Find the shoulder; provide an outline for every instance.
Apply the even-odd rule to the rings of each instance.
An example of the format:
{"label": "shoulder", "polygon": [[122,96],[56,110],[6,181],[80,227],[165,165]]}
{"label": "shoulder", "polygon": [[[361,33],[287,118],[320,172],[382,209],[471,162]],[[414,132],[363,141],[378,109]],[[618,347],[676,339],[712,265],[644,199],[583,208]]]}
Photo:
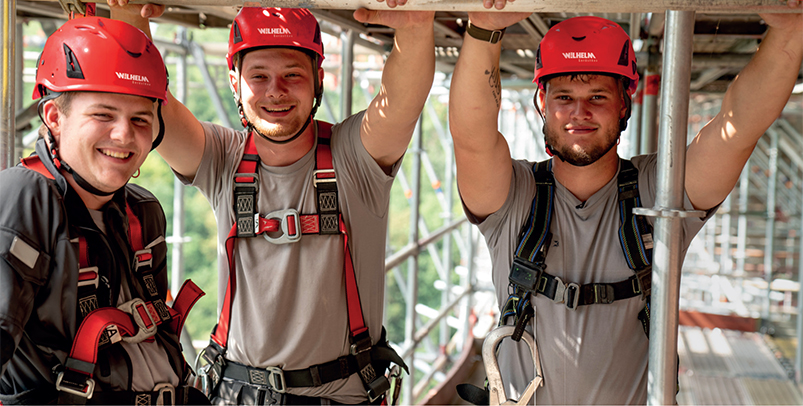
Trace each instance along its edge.
{"label": "shoulder", "polygon": [[17,210],[22,208],[34,210],[38,210],[49,204],[58,202],[60,204],[62,197],[54,181],[37,172],[21,167],[13,167],[0,172],[0,188],[3,192],[0,200],[0,204],[6,208]]}
{"label": "shoulder", "polygon": [[362,124],[363,118],[365,114],[365,110],[360,111],[360,112],[353,114],[342,121],[333,125],[332,126],[332,135],[333,139],[337,136],[337,138],[356,135],[359,136]]}
{"label": "shoulder", "polygon": [[154,218],[158,223],[165,224],[165,217],[163,209],[159,201],[151,192],[139,185],[129,183],[125,188],[126,196],[126,202],[136,214],[140,221],[144,224]]}

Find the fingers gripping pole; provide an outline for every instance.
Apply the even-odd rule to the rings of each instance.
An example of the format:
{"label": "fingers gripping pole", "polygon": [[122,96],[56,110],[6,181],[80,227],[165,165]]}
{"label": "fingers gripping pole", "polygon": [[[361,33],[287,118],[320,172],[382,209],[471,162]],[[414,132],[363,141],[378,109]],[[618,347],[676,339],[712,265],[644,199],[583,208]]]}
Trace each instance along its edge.
{"label": "fingers gripping pole", "polygon": [[535,376],[522,393],[521,397],[518,401],[512,400],[508,400],[505,389],[496,355],[496,349],[501,340],[512,335],[516,327],[507,325],[498,327],[490,332],[484,341],[482,349],[482,355],[489,384],[489,400],[490,405],[527,405],[534,394],[536,388],[543,385],[543,378],[538,353],[533,336],[525,331],[522,336],[522,340],[529,346],[535,368]]}

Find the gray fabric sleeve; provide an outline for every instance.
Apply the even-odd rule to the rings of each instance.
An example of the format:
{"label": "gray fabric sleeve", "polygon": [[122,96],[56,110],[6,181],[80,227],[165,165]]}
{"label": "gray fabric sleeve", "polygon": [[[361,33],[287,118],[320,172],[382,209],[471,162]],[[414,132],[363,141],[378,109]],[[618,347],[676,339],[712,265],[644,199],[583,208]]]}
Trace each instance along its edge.
{"label": "gray fabric sleeve", "polygon": [[176,176],[183,184],[197,187],[210,203],[213,209],[217,209],[217,197],[221,192],[230,193],[229,186],[231,182],[224,181],[224,176],[233,175],[236,168],[239,164],[239,160],[230,159],[231,155],[241,156],[244,145],[245,132],[233,130],[213,123],[203,122],[202,126],[204,130],[205,144],[203,155],[199,166],[193,179],[187,178],[173,171]]}
{"label": "gray fabric sleeve", "polygon": [[361,111],[333,127],[332,144],[333,162],[338,178],[352,184],[369,211],[376,216],[383,217],[389,203],[389,196],[387,192],[400,168],[403,157],[393,164],[388,175],[368,152],[363,145],[360,133],[360,128],[365,111]]}

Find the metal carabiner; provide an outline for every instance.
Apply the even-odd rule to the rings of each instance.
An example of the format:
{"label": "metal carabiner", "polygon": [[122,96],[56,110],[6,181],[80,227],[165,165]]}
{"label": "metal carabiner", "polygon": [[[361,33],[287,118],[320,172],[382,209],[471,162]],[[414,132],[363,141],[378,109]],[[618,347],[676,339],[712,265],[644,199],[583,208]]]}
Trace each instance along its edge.
{"label": "metal carabiner", "polygon": [[484,341],[482,349],[482,355],[486,370],[489,386],[489,405],[527,405],[534,394],[536,388],[543,385],[543,377],[540,364],[540,361],[534,338],[532,335],[525,331],[522,336],[522,340],[527,343],[531,351],[533,362],[535,366],[535,376],[522,393],[521,398],[517,401],[508,399],[505,390],[496,354],[496,350],[500,341],[506,337],[511,336],[515,330],[514,326],[505,325],[496,328],[489,333]]}

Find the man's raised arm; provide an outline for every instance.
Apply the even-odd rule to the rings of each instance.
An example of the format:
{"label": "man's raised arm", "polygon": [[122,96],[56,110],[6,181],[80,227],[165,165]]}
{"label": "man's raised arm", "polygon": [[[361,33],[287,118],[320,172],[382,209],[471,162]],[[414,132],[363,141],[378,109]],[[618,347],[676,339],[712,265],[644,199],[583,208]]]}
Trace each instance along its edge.
{"label": "man's raised arm", "polygon": [[[449,106],[449,122],[454,144],[458,185],[463,202],[472,214],[481,220],[501,208],[508,195],[512,173],[511,159],[508,144],[498,129],[498,115],[501,103],[501,89],[499,65],[501,42],[493,43],[476,39],[467,33],[452,77]],[[469,13],[469,23],[487,31],[501,30],[527,17],[530,13]]]}
{"label": "man's raised arm", "polygon": [[433,19],[434,11],[415,11],[377,10],[359,9],[353,15],[360,22],[384,25],[395,29],[394,47],[383,69],[380,91],[367,108],[361,127],[361,139],[366,149],[381,167],[386,171],[403,155],[409,143],[417,121],[426,101],[433,82],[435,65]]}
{"label": "man's raised arm", "polygon": [[[168,103],[162,107],[161,111],[164,119],[165,135],[157,151],[174,170],[188,179],[193,179],[200,164],[204,152],[205,142],[203,127],[190,110],[181,103],[168,91]],[[147,36],[152,38],[149,26],[149,18],[160,16],[164,10],[164,6],[151,4],[143,5],[128,5],[128,0],[107,0],[111,10],[111,18],[129,23],[143,31]]]}
{"label": "man's raised arm", "polygon": [[[803,14],[766,14],[760,15],[770,27],[755,55],[730,86],[723,99],[721,111],[701,130],[689,147],[687,155],[685,188],[689,198],[695,208],[703,210],[709,209],[722,202],[734,186],[745,164],[759,139],[781,113],[788,100],[800,70],[803,57]],[[790,1],[790,5],[799,9],[803,8],[799,3]]]}

